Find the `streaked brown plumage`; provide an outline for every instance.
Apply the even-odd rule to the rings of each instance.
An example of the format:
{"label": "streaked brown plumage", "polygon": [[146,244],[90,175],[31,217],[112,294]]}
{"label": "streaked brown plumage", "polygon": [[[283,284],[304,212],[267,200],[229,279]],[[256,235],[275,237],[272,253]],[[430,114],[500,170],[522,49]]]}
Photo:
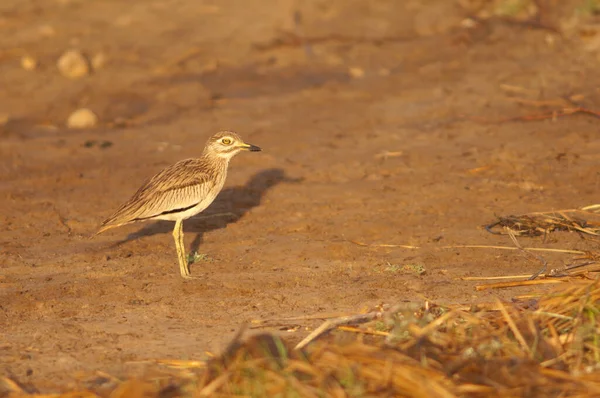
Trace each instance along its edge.
{"label": "streaked brown plumage", "polygon": [[166,168],[145,182],[139,190],[111,216],[102,223],[99,233],[108,229],[139,221],[152,220],[165,220],[176,221],[173,233],[177,250],[181,275],[185,278],[190,278],[189,266],[183,243],[183,232],[182,225],[183,221],[199,213],[208,207],[213,201],[222,188],[226,179],[228,166],[230,159],[242,150],[260,151],[260,148],[246,143],[235,133],[224,131],[213,135],[207,142],[201,157],[193,159],[182,160]]}

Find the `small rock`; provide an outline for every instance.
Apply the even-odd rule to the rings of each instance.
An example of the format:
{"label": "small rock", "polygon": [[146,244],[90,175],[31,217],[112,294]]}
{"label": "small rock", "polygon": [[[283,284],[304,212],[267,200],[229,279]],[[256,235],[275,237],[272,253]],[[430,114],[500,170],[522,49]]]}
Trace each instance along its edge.
{"label": "small rock", "polygon": [[94,55],[91,61],[92,68],[93,68],[95,72],[96,70],[100,69],[105,65],[107,61],[107,57],[105,53],[101,52],[99,52]]}
{"label": "small rock", "polygon": [[72,79],[76,79],[88,75],[90,72],[90,67],[89,63],[87,59],[80,51],[74,50],[69,50],[62,55],[57,62],[57,66],[62,75]]}
{"label": "small rock", "polygon": [[133,18],[129,15],[122,15],[115,20],[114,24],[115,26],[124,27],[131,25]]}
{"label": "small rock", "polygon": [[37,60],[30,56],[26,55],[21,58],[21,67],[26,70],[29,71],[35,70],[37,66]]}
{"label": "small rock", "polygon": [[478,24],[479,23],[475,20],[471,18],[467,18],[460,21],[460,26],[466,29],[470,29],[475,28]]}
{"label": "small rock", "polygon": [[98,117],[90,110],[86,108],[81,108],[74,112],[68,117],[67,122],[67,127],[73,129],[79,129],[90,128],[96,126],[98,122]]}
{"label": "small rock", "polygon": [[354,78],[360,78],[364,77],[365,73],[363,69],[358,67],[350,67],[348,71],[350,76]]}
{"label": "small rock", "polygon": [[38,29],[39,34],[44,37],[51,37],[55,35],[56,33],[56,31],[53,26],[49,25],[41,25]]}
{"label": "small rock", "polygon": [[0,126],[4,126],[5,125],[9,122],[10,118],[10,115],[6,113],[0,113]]}
{"label": "small rock", "polygon": [[367,175],[366,174],[365,179],[368,181],[379,181],[383,179],[383,178],[380,174],[372,173]]}

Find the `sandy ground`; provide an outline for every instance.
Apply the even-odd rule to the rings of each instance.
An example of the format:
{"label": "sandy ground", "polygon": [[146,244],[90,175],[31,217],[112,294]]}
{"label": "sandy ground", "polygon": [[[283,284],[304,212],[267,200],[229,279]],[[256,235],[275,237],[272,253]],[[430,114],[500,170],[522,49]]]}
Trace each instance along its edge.
{"label": "sandy ground", "polygon": [[[453,1],[404,1],[232,0],[212,1],[166,0],[47,1],[5,0],[0,5],[0,166],[0,373],[45,391],[56,390],[99,370],[120,376],[139,370],[139,361],[166,358],[205,358],[206,352],[219,352],[244,321],[358,312],[380,304],[429,299],[442,304],[483,302],[531,292],[524,288],[478,292],[464,277],[533,273],[541,266],[511,251],[446,247],[467,244],[513,246],[508,237],[489,234],[481,227],[501,215],[577,207],[598,202],[600,151],[597,119],[585,115],[538,121],[493,121],[580,105],[594,109],[600,100],[594,17],[587,18],[584,32],[570,25],[578,2],[552,2],[539,25],[493,19],[480,22],[467,19],[468,10]],[[198,155],[207,137],[221,129],[233,129],[264,152],[241,154],[233,160],[225,189],[203,216],[185,222],[186,246],[205,255],[191,267],[198,280],[184,281],[179,275],[170,222],[130,225],[90,239],[102,220],[132,194],[146,178],[175,161]],[[96,65],[89,75],[76,79],[64,78],[55,66],[58,58],[69,49],[78,49]],[[547,238],[521,239],[523,246],[593,249],[597,245],[574,234],[560,233]],[[276,331],[297,342],[320,320],[275,321],[257,331]],[[100,118],[94,128],[68,129],[64,123],[71,112],[86,106]],[[550,266],[557,269],[572,259],[564,255],[543,254]],[[358,245],[354,242],[418,246],[418,249]],[[21,66],[25,56],[36,62],[32,71]],[[546,27],[557,27],[570,34],[558,34]]]}

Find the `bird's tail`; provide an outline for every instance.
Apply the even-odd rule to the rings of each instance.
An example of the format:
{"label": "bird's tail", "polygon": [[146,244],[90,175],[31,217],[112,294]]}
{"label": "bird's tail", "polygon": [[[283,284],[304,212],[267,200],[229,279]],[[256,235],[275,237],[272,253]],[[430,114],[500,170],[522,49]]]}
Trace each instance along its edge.
{"label": "bird's tail", "polygon": [[107,230],[114,228],[119,226],[120,225],[107,224],[106,226],[104,223],[94,235],[95,236],[96,236],[106,231]]}
{"label": "bird's tail", "polygon": [[118,227],[122,225],[124,225],[124,223],[117,223],[113,224],[109,223],[111,221],[109,220],[105,220],[100,227],[97,232],[94,233],[88,238],[91,239],[104,232],[110,229]]}
{"label": "bird's tail", "polygon": [[92,237],[94,237],[102,233],[107,230],[118,227],[138,221],[138,219],[131,217],[127,217],[129,208],[130,210],[131,204],[125,204],[111,216],[103,221],[99,229]]}

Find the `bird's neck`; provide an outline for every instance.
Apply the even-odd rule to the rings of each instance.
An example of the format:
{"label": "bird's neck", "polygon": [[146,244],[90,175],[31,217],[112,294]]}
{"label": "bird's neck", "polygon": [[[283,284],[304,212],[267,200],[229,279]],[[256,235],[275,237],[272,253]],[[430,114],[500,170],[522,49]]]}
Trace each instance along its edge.
{"label": "bird's neck", "polygon": [[230,159],[230,157],[216,155],[216,154],[206,151],[204,151],[201,157],[205,162],[207,164],[220,169],[225,168],[225,170],[228,166]]}

